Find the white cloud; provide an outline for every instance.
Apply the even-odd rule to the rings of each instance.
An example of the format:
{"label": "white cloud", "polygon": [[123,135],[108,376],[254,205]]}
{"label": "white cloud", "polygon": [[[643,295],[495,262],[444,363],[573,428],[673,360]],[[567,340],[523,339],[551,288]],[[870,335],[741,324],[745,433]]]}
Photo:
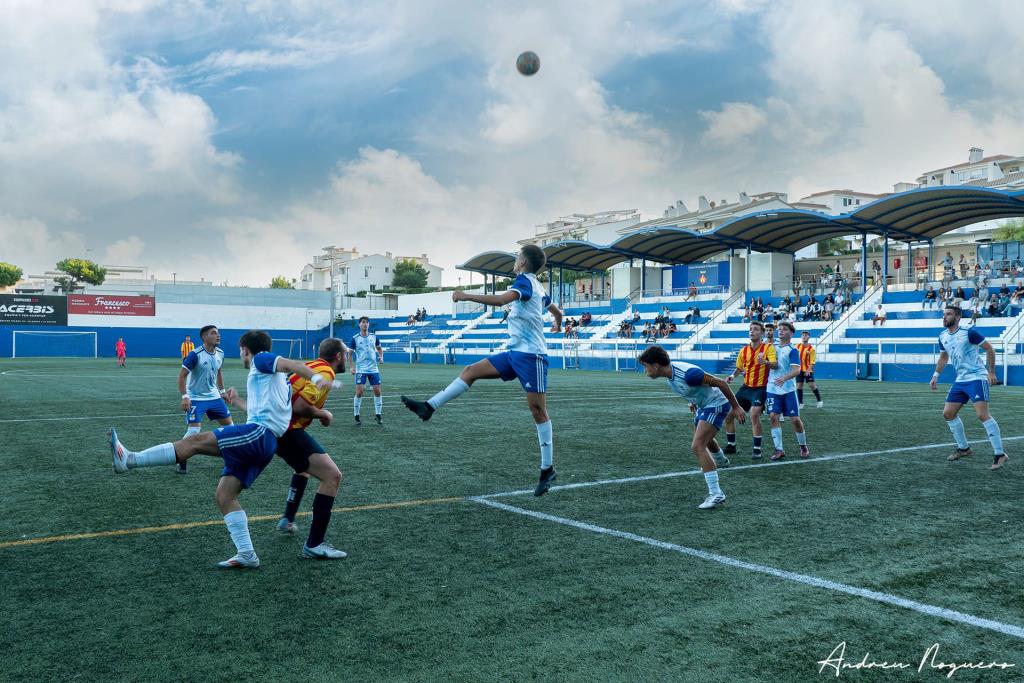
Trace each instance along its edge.
{"label": "white cloud", "polygon": [[53,230],[43,222],[37,219],[24,219],[0,213],[0,248],[3,261],[22,267],[26,275],[39,274],[48,269],[52,269],[59,260],[69,257],[79,257],[85,255],[85,242],[82,235],[71,232]]}
{"label": "white cloud", "polygon": [[127,238],[119,240],[109,245],[105,251],[102,263],[114,265],[137,265],[141,264],[141,257],[146,245],[144,241],[138,236],[132,235]]}
{"label": "white cloud", "polygon": [[761,129],[768,120],[764,110],[750,103],[744,102],[728,102],[723,104],[721,111],[701,111],[700,115],[709,124],[704,136],[710,141],[719,144],[729,145],[749,136]]}

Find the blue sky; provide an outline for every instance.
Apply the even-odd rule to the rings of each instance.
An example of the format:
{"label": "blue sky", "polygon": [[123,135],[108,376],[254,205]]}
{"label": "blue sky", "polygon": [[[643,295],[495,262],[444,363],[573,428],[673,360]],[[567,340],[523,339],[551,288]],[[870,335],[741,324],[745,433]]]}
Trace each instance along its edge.
{"label": "blue sky", "polygon": [[[51,7],[0,0],[0,258],[37,273],[64,256],[85,253],[107,263],[149,265],[157,274],[259,285],[279,273],[293,278],[322,244],[354,245],[364,252],[428,253],[455,283],[455,263],[486,249],[510,249],[537,224],[568,213],[632,207],[653,218],[678,198],[694,206],[700,193],[714,199],[770,190],[789,192],[792,198],[836,186],[881,192],[928,169],[956,162],[975,144],[990,153],[1024,153],[1024,84],[1017,76],[1024,53],[1024,5],[992,2],[984,10],[948,0],[921,5],[825,0],[662,2],[639,0],[515,4],[461,0],[360,2],[164,2],[160,0],[83,0]],[[539,52],[543,69],[533,78],[520,77],[512,66],[523,48]]]}

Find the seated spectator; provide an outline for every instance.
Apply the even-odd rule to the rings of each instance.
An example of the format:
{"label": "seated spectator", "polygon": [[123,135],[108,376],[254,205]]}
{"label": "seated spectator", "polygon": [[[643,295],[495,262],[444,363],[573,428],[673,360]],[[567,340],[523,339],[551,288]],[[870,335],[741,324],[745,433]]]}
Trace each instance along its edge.
{"label": "seated spectator", "polygon": [[1009,287],[1007,283],[1003,283],[1000,288],[998,292],[1000,296],[1010,296],[1010,291]]}
{"label": "seated spectator", "polygon": [[407,319],[406,323],[409,327],[410,326],[414,325],[416,321],[416,317],[412,314],[410,314]]}
{"label": "seated spectator", "polygon": [[584,326],[588,326],[592,321],[592,314],[588,311],[583,313],[581,320],[581,324]]}
{"label": "seated spectator", "polygon": [[764,310],[764,320],[770,322],[774,322],[775,316],[775,312],[770,302],[766,306]]}
{"label": "seated spectator", "polygon": [[1015,300],[1024,300],[1024,284],[1018,281],[1011,297]]}
{"label": "seated spectator", "polygon": [[971,319],[970,323],[973,327],[976,323],[977,319],[981,317],[984,306],[976,291],[970,300],[967,307],[967,311],[971,313]]}
{"label": "seated spectator", "polygon": [[635,311],[632,319],[634,323],[634,324],[640,321],[641,317],[640,313],[637,311]]}
{"label": "seated spectator", "polygon": [[1011,299],[1009,293],[1005,294],[1001,294],[998,299],[999,313],[1002,316],[1006,316],[1015,315],[1011,311]]}
{"label": "seated spectator", "polygon": [[989,298],[987,304],[987,312],[990,317],[994,317],[998,316],[999,311],[998,298],[996,294],[992,293]]}
{"label": "seated spectator", "polygon": [[929,308],[934,309],[937,303],[938,297],[937,293],[932,285],[929,285],[922,301],[921,307],[922,309]]}
{"label": "seated spectator", "polygon": [[656,342],[657,338],[657,330],[653,325],[649,323],[644,329],[642,334],[644,341],[648,343],[652,343]]}
{"label": "seated spectator", "polygon": [[873,328],[877,324],[883,327],[886,320],[887,313],[882,303],[881,302],[876,305],[875,313],[872,322]]}
{"label": "seated spectator", "polygon": [[668,323],[668,330],[666,336],[668,336],[673,333],[677,332],[677,327],[673,320]]}
{"label": "seated spectator", "polygon": [[965,291],[962,286],[958,286],[955,291],[953,295],[953,299],[955,304],[960,305],[956,302],[962,303],[967,300],[967,297]]}
{"label": "seated spectator", "polygon": [[824,307],[823,316],[823,320],[831,321],[833,320],[834,306],[835,308],[833,301],[830,300],[825,303]]}

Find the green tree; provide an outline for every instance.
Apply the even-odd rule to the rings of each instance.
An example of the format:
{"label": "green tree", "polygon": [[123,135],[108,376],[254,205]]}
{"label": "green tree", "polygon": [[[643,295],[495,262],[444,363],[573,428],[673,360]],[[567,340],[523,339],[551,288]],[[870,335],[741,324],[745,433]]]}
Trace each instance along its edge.
{"label": "green tree", "polygon": [[994,231],[993,236],[993,241],[1024,241],[1024,219],[1014,219],[1005,223]]}
{"label": "green tree", "polygon": [[269,286],[275,289],[295,289],[295,280],[288,281],[284,276],[278,275],[272,278],[272,280]]}
{"label": "green tree", "polygon": [[817,243],[817,255],[821,257],[837,255],[841,255],[847,251],[847,245],[846,240],[838,237],[824,240]]}
{"label": "green tree", "polygon": [[66,293],[76,290],[84,283],[95,285],[101,285],[105,280],[107,270],[89,259],[69,258],[56,263],[56,269],[65,274],[55,279],[61,290]]}
{"label": "green tree", "polygon": [[408,289],[422,288],[426,287],[428,278],[428,272],[422,265],[415,261],[411,260],[402,260],[395,265],[392,286],[397,288]]}
{"label": "green tree", "polygon": [[0,287],[8,287],[14,285],[21,279],[23,272],[21,268],[5,262],[0,262]]}

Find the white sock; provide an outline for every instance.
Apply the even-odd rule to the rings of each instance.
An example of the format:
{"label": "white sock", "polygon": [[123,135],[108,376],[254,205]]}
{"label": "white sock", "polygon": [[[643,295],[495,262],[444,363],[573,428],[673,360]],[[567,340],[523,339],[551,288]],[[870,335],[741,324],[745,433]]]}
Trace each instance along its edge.
{"label": "white sock", "polygon": [[719,485],[719,478],[717,470],[709,472],[705,472],[704,476],[708,489],[710,495],[722,495],[722,491]]}
{"label": "white sock", "polygon": [[962,421],[958,415],[954,420],[947,421],[950,430],[954,437],[956,444],[959,449],[967,449],[969,446],[965,433],[965,429]]}
{"label": "white sock", "polygon": [[354,415],[356,416],[360,416],[362,398],[358,396],[353,397]]}
{"label": "white sock", "polygon": [[720,449],[718,451],[711,454],[714,459],[718,460],[726,458],[726,457],[724,453],[725,452]]}
{"label": "white sock", "polygon": [[241,555],[255,555],[247,523],[247,516],[244,510],[236,510],[224,516],[224,520],[237,551]]}
{"label": "white sock", "polygon": [[192,435],[200,433],[202,427],[198,426],[188,426],[184,435],[183,434],[183,438],[187,438]]}
{"label": "white sock", "polygon": [[549,419],[547,422],[536,425],[540,445],[541,459],[540,469],[546,469],[552,466],[553,458],[553,433],[552,424]]}
{"label": "white sock", "polygon": [[456,378],[444,389],[428,400],[428,404],[436,410],[469,390],[469,385],[460,378]]}
{"label": "white sock", "polygon": [[375,411],[376,415],[382,415],[383,400],[383,396],[374,396],[374,403]]}
{"label": "white sock", "polygon": [[780,451],[783,450],[782,433],[782,427],[774,427],[770,429],[773,443],[776,449]]}
{"label": "white sock", "polygon": [[990,419],[982,423],[988,435],[989,439],[994,451],[994,455],[1001,455],[1004,453],[999,425],[993,417],[990,417]]}
{"label": "white sock", "polygon": [[806,432],[796,432],[796,438],[798,445],[804,446],[808,445],[807,444]]}
{"label": "white sock", "polygon": [[[143,451],[134,453],[134,467],[146,467],[155,466],[172,465],[176,463],[176,459],[174,447],[172,443],[167,443],[152,447]],[[132,466],[130,460],[128,465]]]}

